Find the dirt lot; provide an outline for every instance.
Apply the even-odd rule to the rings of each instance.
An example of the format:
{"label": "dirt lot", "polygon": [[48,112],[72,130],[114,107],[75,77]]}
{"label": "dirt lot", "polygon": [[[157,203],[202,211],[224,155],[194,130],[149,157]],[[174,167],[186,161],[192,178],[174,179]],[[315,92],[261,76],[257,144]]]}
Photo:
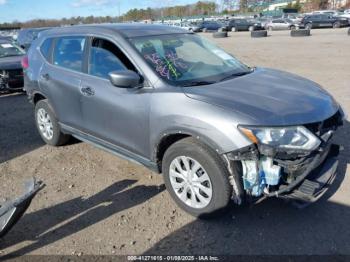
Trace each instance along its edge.
{"label": "dirt lot", "polygon": [[[279,200],[270,200],[253,207],[232,207],[228,214],[216,220],[204,221],[194,219],[177,208],[164,188],[162,178],[144,168],[120,159],[84,143],[75,142],[68,146],[55,148],[44,145],[35,129],[32,108],[23,94],[0,96],[0,197],[5,198],[20,193],[22,180],[34,176],[43,180],[47,186],[35,199],[27,213],[15,228],[0,243],[1,254],[21,255],[26,254],[161,254],[350,254],[350,168],[350,124],[346,123],[340,132],[339,141],[345,148],[341,155],[341,162],[338,174],[333,186],[319,202],[303,210],[298,210]],[[277,68],[302,75],[321,84],[350,112],[350,38],[346,33],[346,29],[312,30],[312,36],[304,38],[291,38],[288,32],[272,32],[268,38],[252,39],[248,33],[231,33],[228,38],[214,40],[222,47],[249,65]],[[211,38],[210,33],[204,36]]]}

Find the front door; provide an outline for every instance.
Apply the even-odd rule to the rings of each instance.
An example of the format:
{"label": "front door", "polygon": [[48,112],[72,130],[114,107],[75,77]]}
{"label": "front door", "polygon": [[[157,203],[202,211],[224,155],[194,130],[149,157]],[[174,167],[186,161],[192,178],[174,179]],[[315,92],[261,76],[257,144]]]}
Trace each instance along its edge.
{"label": "front door", "polygon": [[89,134],[136,154],[146,157],[149,155],[149,121],[150,99],[152,91],[152,87],[134,88],[124,88],[113,86],[109,80],[108,74],[113,71],[122,70],[137,70],[118,47],[110,41],[93,37],[89,43],[89,49],[88,74],[83,77],[81,85],[81,108],[83,116],[84,128]]}

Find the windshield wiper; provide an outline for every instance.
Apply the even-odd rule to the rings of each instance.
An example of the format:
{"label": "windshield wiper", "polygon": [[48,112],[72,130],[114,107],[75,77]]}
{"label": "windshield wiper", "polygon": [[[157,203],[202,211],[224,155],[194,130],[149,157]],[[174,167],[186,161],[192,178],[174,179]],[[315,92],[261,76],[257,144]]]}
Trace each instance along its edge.
{"label": "windshield wiper", "polygon": [[216,83],[217,82],[209,81],[193,81],[188,83],[187,83],[183,85],[184,87],[195,86],[208,85]]}
{"label": "windshield wiper", "polygon": [[233,78],[245,75],[250,73],[254,71],[252,70],[250,71],[246,71],[232,74],[227,76],[223,78],[218,82],[220,82]]}

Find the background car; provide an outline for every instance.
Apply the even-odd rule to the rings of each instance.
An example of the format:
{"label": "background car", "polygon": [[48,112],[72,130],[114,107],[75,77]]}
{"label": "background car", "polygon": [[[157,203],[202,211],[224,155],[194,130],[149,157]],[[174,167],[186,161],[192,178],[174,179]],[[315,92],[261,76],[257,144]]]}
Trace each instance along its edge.
{"label": "background car", "polygon": [[22,57],[25,55],[25,51],[21,49],[21,48],[10,41],[6,40],[0,40],[0,91],[18,91],[23,89],[23,70],[21,64]]}
{"label": "background car", "polygon": [[13,36],[0,36],[0,40],[5,40],[6,41],[13,42],[14,41]]}
{"label": "background car", "polygon": [[218,29],[223,27],[223,25],[217,22],[213,21],[202,21],[204,22],[200,22],[194,27],[192,29],[193,32],[213,31],[217,31]]}
{"label": "background car", "polygon": [[274,30],[290,30],[295,29],[299,27],[300,26],[292,21],[293,20],[287,19],[275,19],[269,22],[265,25],[265,28],[271,31]]}
{"label": "background car", "polygon": [[272,19],[271,17],[259,17],[261,18],[257,18],[256,21],[260,23],[263,28],[266,28],[266,24],[270,22]]}
{"label": "background car", "polygon": [[25,50],[28,50],[32,42],[37,38],[39,33],[45,30],[51,29],[47,27],[44,28],[37,28],[23,29],[19,31],[17,39],[17,44],[22,48]]}
{"label": "background car", "polygon": [[311,29],[314,28],[324,28],[329,27],[338,28],[342,27],[349,26],[349,22],[347,18],[337,17],[325,14],[317,14],[315,15],[309,15],[304,17],[301,22],[300,25],[301,28]]}
{"label": "background car", "polygon": [[261,23],[255,20],[241,19],[231,19],[229,23],[227,29],[229,31],[249,31],[260,30],[264,29],[261,24]]}

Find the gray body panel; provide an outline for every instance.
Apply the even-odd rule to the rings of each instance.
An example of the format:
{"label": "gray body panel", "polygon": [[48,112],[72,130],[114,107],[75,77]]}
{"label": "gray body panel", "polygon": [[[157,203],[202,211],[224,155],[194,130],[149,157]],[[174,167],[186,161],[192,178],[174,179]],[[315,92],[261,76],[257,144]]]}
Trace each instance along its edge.
{"label": "gray body panel", "polygon": [[[315,122],[326,119],[336,112],[339,107],[333,99],[315,83],[297,76],[275,70],[259,69],[248,75],[211,85],[184,88],[171,86],[162,81],[157,74],[153,71],[127,39],[138,36],[166,34],[182,34],[188,31],[173,27],[133,24],[131,25],[94,25],[62,28],[44,31],[33,44],[29,52],[30,66],[25,75],[25,87],[30,99],[38,92],[47,98],[64,130],[86,141],[90,141],[109,151],[117,152],[149,167],[155,166],[157,148],[162,138],[174,134],[188,134],[202,141],[221,154],[242,148],[252,143],[238,131],[237,125],[244,124],[269,126],[284,125],[296,125]],[[50,65],[41,55],[38,47],[47,37],[73,36],[93,36],[109,40],[119,47],[134,65],[145,80],[142,88],[120,88],[113,86],[108,80]],[[90,87],[94,94],[90,96],[86,96],[80,92],[83,87]],[[42,74],[50,73],[49,81],[41,78]]]}
{"label": "gray body panel", "polygon": [[239,124],[270,126],[297,125],[322,121],[335,114],[339,107],[332,97],[315,83],[304,78],[285,72],[269,69],[259,68],[247,75],[213,85],[194,87],[187,87],[183,90],[189,97],[222,107],[232,111],[244,113],[248,118],[240,120]]}

